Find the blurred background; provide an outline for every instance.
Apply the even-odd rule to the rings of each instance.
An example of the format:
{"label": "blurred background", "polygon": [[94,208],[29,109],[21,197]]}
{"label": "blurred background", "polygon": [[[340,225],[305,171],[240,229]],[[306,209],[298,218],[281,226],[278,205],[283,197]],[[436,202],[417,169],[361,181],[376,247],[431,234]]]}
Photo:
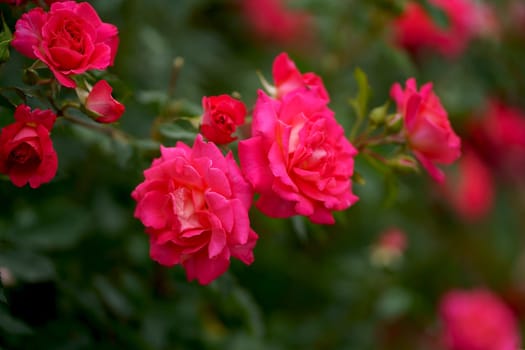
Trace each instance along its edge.
{"label": "blurred background", "polygon": [[[0,273],[3,286],[0,296],[0,347],[4,349],[166,349],[356,349],[361,350],[442,349],[439,305],[442,295],[452,289],[487,288],[499,296],[522,322],[525,318],[525,3],[521,0],[473,1],[477,12],[435,5],[442,1],[366,0],[272,0],[90,0],[102,19],[119,27],[120,45],[115,65],[108,70],[115,95],[127,108],[117,127],[140,140],[133,145],[62,122],[54,127],[52,137],[60,161],[56,179],[36,189],[14,187],[5,176],[0,183]],[[347,211],[336,213],[336,225],[316,226],[301,218],[269,219],[254,209],[251,213],[252,227],[260,235],[251,267],[234,260],[229,271],[206,288],[187,280],[181,267],[165,268],[149,259],[148,238],[141,223],[132,217],[135,203],[129,194],[143,179],[142,172],[159,152],[151,141],[152,136],[167,146],[180,139],[190,142],[192,135],[176,124],[164,128],[160,135],[152,135],[153,123],[201,113],[201,97],[236,92],[251,109],[260,85],[258,70],[270,81],[273,58],[285,50],[302,72],[313,71],[324,79],[337,120],[348,129],[356,118],[348,101],[359,92],[353,73],[358,66],[366,73],[372,92],[370,106],[379,106],[389,100],[390,85],[415,76],[419,84],[432,81],[453,125],[463,141],[463,158],[446,169],[447,183],[438,187],[425,172],[401,174],[357,156],[356,169],[366,181],[352,187],[361,200]],[[32,62],[12,49],[10,60],[0,68],[0,86],[22,86],[22,70]],[[12,30],[22,11],[0,3],[3,16]],[[430,26],[408,12],[416,4],[427,13]],[[0,107],[0,126],[11,122],[12,111]],[[184,59],[183,67],[173,76],[173,63],[176,56]]]}

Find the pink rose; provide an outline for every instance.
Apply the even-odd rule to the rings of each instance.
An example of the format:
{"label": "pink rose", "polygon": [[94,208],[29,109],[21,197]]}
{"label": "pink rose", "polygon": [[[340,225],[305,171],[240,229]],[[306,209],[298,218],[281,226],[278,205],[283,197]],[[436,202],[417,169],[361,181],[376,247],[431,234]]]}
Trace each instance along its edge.
{"label": "pink rose", "polygon": [[492,10],[488,6],[478,4],[472,0],[431,0],[430,3],[445,12],[449,22],[447,27],[443,27],[433,21],[431,17],[421,5],[415,2],[408,2],[405,11],[394,23],[395,40],[400,45],[413,52],[426,48],[434,49],[446,56],[455,56],[464,51],[471,39],[480,34],[489,34],[498,30]]}
{"label": "pink rose", "polygon": [[515,107],[509,106],[500,101],[493,99],[488,104],[484,111],[480,112],[482,118],[478,118],[468,127],[475,146],[479,151],[488,161],[490,165],[498,169],[508,180],[517,181],[522,181],[525,170],[525,112]]}
{"label": "pink rose", "polygon": [[71,79],[72,75],[80,74],[92,69],[105,69],[109,66],[113,65],[118,45],[118,29],[113,25],[102,22],[93,7],[87,2],[77,3],[73,1],[66,1],[53,3],[49,13],[38,7],[24,14],[17,22],[12,44],[21,53],[33,59],[39,59],[48,66],[62,85],[72,88],[76,87],[75,81]]}
{"label": "pink rose", "polygon": [[200,128],[201,134],[210,141],[220,144],[226,144],[233,141],[237,138],[231,136],[238,126],[243,124],[247,111],[244,103],[228,95],[218,95],[220,96],[203,97],[202,104],[204,111]]}
{"label": "pink rose", "polygon": [[452,206],[461,217],[469,221],[473,221],[481,219],[489,213],[493,206],[494,194],[494,185],[490,169],[475,151],[469,147],[465,149],[464,153],[459,160],[458,172],[456,176],[448,177],[443,189],[445,194]]}
{"label": "pink rose", "polygon": [[448,350],[516,350],[520,348],[520,337],[516,319],[509,307],[497,296],[487,290],[480,289],[469,291],[455,290],[447,293],[442,299],[440,305],[440,315],[443,322],[443,340]]}
{"label": "pink rose", "polygon": [[85,105],[86,109],[94,114],[99,115],[94,119],[98,122],[103,123],[112,123],[117,121],[125,111],[124,105],[114,99],[111,94],[112,92],[112,87],[104,80],[99,80],[93,87],[89,93]]}
{"label": "pink rose", "polygon": [[354,159],[357,151],[345,137],[343,128],[336,121],[333,113],[326,105],[326,101],[319,98],[315,91],[299,91],[287,94],[280,100],[271,99],[264,92],[260,91],[253,114],[252,137],[239,143],[239,154],[241,167],[254,188],[260,195],[256,205],[267,216],[284,218],[299,214],[309,217],[312,222],[324,224],[334,222],[331,212],[345,209],[357,201],[357,197],[351,192],[351,177],[353,173]]}
{"label": "pink rose", "polygon": [[29,107],[25,105],[19,105],[14,114],[15,122],[6,126],[1,130],[0,137],[0,173],[7,174],[15,186],[21,187],[29,182],[31,188],[37,188],[42,184],[50,181],[56,174],[58,163],[58,159],[49,135],[57,116],[49,110],[43,110],[36,109],[31,111]]}
{"label": "pink rose", "polygon": [[146,231],[150,236],[150,254],[153,259],[163,265],[170,266],[182,264],[186,271],[188,280],[197,279],[200,284],[208,284],[227,270],[232,256],[249,265],[254,261],[253,250],[258,236],[250,227],[248,213],[252,200],[252,192],[250,186],[243,177],[231,153],[224,157],[215,144],[204,142],[198,134],[192,149],[179,141],[175,147],[161,147],[161,156],[153,161],[151,167],[144,172],[145,180],[133,191],[132,196],[137,202],[135,215],[146,227]]}
{"label": "pink rose", "polygon": [[439,99],[433,92],[431,83],[424,84],[418,92],[415,78],[407,79],[405,91],[398,82],[392,86],[390,94],[397,104],[398,111],[404,119],[404,130],[409,146],[422,165],[437,182],[444,182],[444,173],[436,167],[434,163],[451,164],[460,156],[461,140],[455,133],[450,124],[448,116]]}
{"label": "pink rose", "polygon": [[288,44],[296,42],[309,36],[311,29],[311,19],[309,14],[305,11],[293,10],[286,7],[284,0],[242,0],[241,5],[242,13],[256,35],[262,39],[283,44]]}
{"label": "pink rose", "polygon": [[286,94],[300,89],[305,90],[314,90],[322,100],[329,102],[329,96],[321,78],[317,75],[315,73],[309,72],[302,74],[297,68],[295,64],[286,53],[281,53],[274,59],[272,72],[276,90],[276,98],[280,99]]}

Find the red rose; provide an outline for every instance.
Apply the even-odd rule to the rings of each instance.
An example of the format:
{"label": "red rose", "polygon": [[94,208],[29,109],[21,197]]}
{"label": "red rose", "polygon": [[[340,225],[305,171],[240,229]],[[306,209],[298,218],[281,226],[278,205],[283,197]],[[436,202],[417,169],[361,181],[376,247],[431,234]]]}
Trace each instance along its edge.
{"label": "red rose", "polygon": [[449,121],[448,116],[439,99],[433,92],[431,83],[424,84],[418,92],[415,78],[407,79],[405,90],[397,83],[392,86],[391,95],[397,104],[398,111],[404,119],[404,130],[409,146],[422,165],[437,182],[444,182],[444,173],[433,163],[450,164],[456,160],[460,155],[461,141],[452,128]]}
{"label": "red rose", "polygon": [[72,75],[80,74],[92,69],[105,69],[109,66],[113,65],[118,45],[118,29],[113,25],[102,22],[94,9],[90,4],[85,2],[79,3],[71,1],[53,3],[49,12],[36,8],[24,14],[17,22],[12,44],[21,53],[33,59],[39,59],[48,66],[62,85],[72,88],[76,87],[76,83],[71,79]]}
{"label": "red rose", "polygon": [[136,187],[131,196],[137,201],[135,217],[142,221],[150,238],[150,256],[156,261],[165,266],[180,264],[185,268],[188,280],[197,279],[200,284],[208,284],[224,273],[229,268],[231,256],[248,265],[254,261],[253,252],[258,236],[250,227],[248,211],[252,202],[252,191],[249,184],[244,178],[230,151],[225,157],[214,143],[206,142],[198,135],[192,148],[179,141],[174,147],[161,147],[161,156],[152,162],[151,167],[144,171],[144,181]]}
{"label": "red rose", "polygon": [[203,97],[202,104],[204,111],[200,128],[200,132],[210,141],[220,144],[228,144],[237,138],[232,136],[238,126],[243,124],[247,111],[244,103],[228,95],[220,95],[218,96]]}
{"label": "red rose", "polygon": [[55,114],[48,110],[43,111],[38,109],[31,111],[29,107],[25,105],[20,105],[16,110],[14,116],[15,122],[3,128],[0,135],[0,173],[7,174],[15,185],[20,187],[24,186],[28,181],[32,188],[37,188],[43,183],[49,182],[56,174],[58,163],[58,159],[51,140],[49,134],[56,118]]}
{"label": "red rose", "polygon": [[98,122],[103,123],[112,123],[118,120],[125,111],[125,107],[111,96],[112,88],[105,80],[99,80],[93,87],[89,93],[85,105],[87,110],[97,115],[94,119]]}
{"label": "red rose", "polygon": [[309,90],[287,93],[281,100],[271,98],[260,90],[253,114],[252,137],[239,142],[239,155],[241,167],[256,193],[260,194],[256,207],[270,217],[283,218],[299,215],[307,216],[312,222],[320,224],[334,224],[332,212],[347,209],[359,199],[352,193],[351,180],[354,168],[354,161],[357,151],[345,136],[343,128],[334,117],[334,112],[327,107],[324,99],[319,98],[317,92]]}

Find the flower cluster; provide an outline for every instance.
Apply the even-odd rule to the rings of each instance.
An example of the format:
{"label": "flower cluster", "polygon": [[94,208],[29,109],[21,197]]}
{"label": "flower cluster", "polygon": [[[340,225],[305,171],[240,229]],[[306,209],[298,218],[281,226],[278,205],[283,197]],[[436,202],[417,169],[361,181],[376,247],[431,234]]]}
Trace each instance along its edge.
{"label": "flower cluster", "polygon": [[[352,180],[357,149],[349,140],[328,105],[330,97],[321,77],[312,72],[302,73],[285,52],[275,58],[272,69],[273,85],[263,80],[263,84],[267,91],[259,90],[251,115],[250,131],[243,127],[248,111],[243,102],[229,95],[205,96],[202,100],[203,111],[199,129],[200,133],[192,149],[180,142],[174,147],[161,149],[161,154],[144,173],[145,179],[132,194],[137,203],[135,215],[146,227],[146,231],[150,236],[150,254],[153,259],[166,266],[181,264],[186,270],[188,279],[196,279],[202,284],[207,284],[226,271],[231,255],[248,264],[253,261],[253,250],[257,236],[249,227],[248,211],[251,207],[253,194],[257,196],[255,207],[268,217],[283,218],[303,216],[318,224],[334,224],[334,211],[345,210],[357,202],[359,198],[352,192]],[[429,84],[424,85],[419,92],[414,79],[409,79],[404,91],[398,83],[392,87],[392,96],[399,107],[394,119],[404,119],[403,127],[398,136],[413,152],[434,179],[442,182],[445,176],[433,163],[449,164],[458,158],[460,153],[460,140],[452,129],[446,112]],[[230,152],[222,158],[216,144],[226,147],[238,138],[239,170]]]}
{"label": "flower cluster", "polygon": [[[115,26],[101,21],[94,8],[89,3],[83,2],[65,1],[52,3],[49,12],[40,7],[33,8],[17,21],[13,39],[11,43],[14,48],[27,57],[38,60],[46,65],[60,84],[69,88],[75,88],[82,104],[81,108],[98,123],[112,123],[118,120],[124,112],[125,107],[111,96],[112,88],[105,80],[100,80],[92,87],[84,80],[80,80],[82,87],[73,79],[91,69],[104,69],[113,64],[118,46],[118,31]],[[0,172],[8,175],[15,186],[24,186],[27,182],[33,189],[52,180],[57,170],[57,156],[50,138],[50,133],[57,116],[62,116],[65,108],[58,108],[55,104],[56,111],[33,109],[23,104],[18,106],[14,114],[15,122],[3,128],[0,134]]]}

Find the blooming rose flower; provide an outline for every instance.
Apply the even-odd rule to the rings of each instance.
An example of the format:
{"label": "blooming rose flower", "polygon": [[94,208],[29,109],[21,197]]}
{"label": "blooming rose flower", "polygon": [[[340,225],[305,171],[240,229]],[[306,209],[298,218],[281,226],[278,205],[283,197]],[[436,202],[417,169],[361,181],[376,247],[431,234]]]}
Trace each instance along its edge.
{"label": "blooming rose flower", "polygon": [[118,29],[113,25],[102,22],[93,7],[87,2],[77,3],[73,1],[67,1],[53,3],[49,12],[45,12],[42,8],[36,8],[26,13],[17,21],[12,45],[23,54],[34,59],[39,59],[47,65],[54,74],[60,84],[72,88],[76,87],[76,83],[71,79],[72,75],[80,74],[92,69],[105,69],[109,66],[113,65],[118,45]]}
{"label": "blooming rose flower", "polygon": [[220,96],[203,97],[202,104],[204,111],[200,128],[200,132],[210,141],[220,144],[226,144],[233,141],[237,138],[231,136],[238,126],[243,124],[247,111],[244,103],[228,95],[218,95]]}
{"label": "blooming rose flower", "polygon": [[442,299],[440,305],[440,315],[443,322],[443,339],[448,350],[515,350],[520,348],[520,337],[516,319],[509,307],[497,296],[487,290],[480,289],[471,291],[455,290],[448,292]]}
{"label": "blooming rose flower", "polygon": [[283,44],[287,44],[295,42],[301,38],[307,37],[311,29],[311,19],[308,13],[303,11],[287,9],[285,5],[285,1],[281,0],[243,0],[241,3],[241,10],[246,20],[251,26],[255,34],[262,39]]}
{"label": "blooming rose flower", "polygon": [[273,217],[289,217],[295,215],[306,215],[312,222],[324,224],[334,222],[331,211],[345,209],[357,201],[357,197],[351,192],[351,177],[353,173],[354,159],[357,151],[345,137],[343,128],[336,121],[333,113],[326,105],[326,101],[319,98],[315,91],[298,91],[284,95],[281,100],[272,99],[260,90],[253,114],[252,137],[239,143],[239,154],[241,167],[254,188],[260,195],[256,205],[264,214]]}
{"label": "blooming rose flower", "polygon": [[398,112],[404,117],[404,130],[409,146],[422,165],[437,182],[444,182],[444,173],[433,163],[450,164],[456,160],[460,155],[461,140],[455,133],[450,124],[448,116],[439,99],[432,90],[432,84],[428,83],[422,86],[419,92],[417,88],[416,81],[413,77],[407,80],[405,91],[398,82],[392,86],[390,94],[397,104]]}
{"label": "blooming rose flower", "polygon": [[118,120],[125,111],[125,106],[123,105],[112,97],[112,87],[104,80],[99,80],[92,88],[88,95],[85,103],[86,109],[98,115],[95,119],[97,122],[104,123],[112,123]]}
{"label": "blooming rose flower", "polygon": [[477,149],[488,161],[490,165],[498,169],[506,179],[514,181],[520,181],[525,173],[525,113],[516,107],[509,106],[493,98],[481,114],[481,118],[477,118],[469,127],[469,132],[474,145]]}
{"label": "blooming rose flower", "polygon": [[490,169],[475,151],[471,147],[465,148],[463,155],[459,160],[458,173],[454,176],[448,177],[444,188],[445,194],[452,206],[461,217],[469,221],[473,221],[478,220],[486,216],[492,208],[494,196],[494,185]]}
{"label": "blooming rose flower", "polygon": [[281,98],[288,93],[301,89],[306,90],[314,90],[322,100],[329,102],[329,96],[321,78],[317,75],[315,73],[309,72],[302,74],[297,68],[295,64],[286,53],[281,53],[274,59],[272,73],[276,90],[276,98],[280,99]]}
{"label": "blooming rose flower", "polygon": [[141,220],[150,236],[150,254],[153,259],[163,265],[170,266],[182,264],[186,271],[188,280],[197,279],[200,284],[208,284],[226,271],[229,265],[231,255],[246,264],[250,264],[254,261],[253,250],[258,236],[250,227],[248,213],[252,200],[252,192],[250,186],[243,177],[231,153],[224,157],[215,144],[204,142],[198,134],[192,149],[179,141],[175,147],[161,147],[161,156],[153,161],[151,167],[144,172],[145,180],[133,191],[132,196],[137,202],[135,217]]}
{"label": "blooming rose flower", "polygon": [[497,32],[497,25],[492,9],[484,4],[479,4],[472,0],[430,0],[431,4],[444,12],[449,20],[448,27],[443,27],[433,21],[431,17],[421,5],[415,2],[408,2],[405,11],[394,23],[395,39],[398,44],[413,52],[425,47],[434,49],[446,56],[455,56],[463,52],[471,39],[478,35],[491,34]]}
{"label": "blooming rose flower", "polygon": [[32,188],[37,188],[42,184],[48,182],[55,176],[58,165],[58,159],[49,135],[56,118],[55,114],[49,110],[43,110],[36,109],[32,111],[27,105],[19,105],[14,114],[15,122],[4,127],[0,134],[0,173],[7,174],[15,186],[23,187],[28,181]]}

